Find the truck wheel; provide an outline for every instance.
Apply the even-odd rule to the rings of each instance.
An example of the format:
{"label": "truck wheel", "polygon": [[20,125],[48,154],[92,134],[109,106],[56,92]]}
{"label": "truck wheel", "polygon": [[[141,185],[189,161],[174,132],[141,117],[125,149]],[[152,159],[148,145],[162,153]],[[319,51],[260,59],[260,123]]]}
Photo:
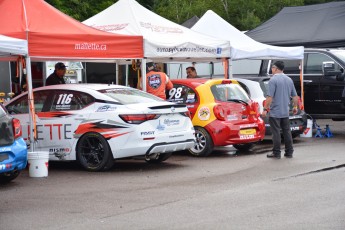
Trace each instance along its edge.
{"label": "truck wheel", "polygon": [[80,165],[85,169],[89,171],[102,171],[110,169],[113,166],[114,162],[113,156],[111,150],[107,141],[103,136],[97,133],[85,133],[79,140],[77,146],[77,159]]}
{"label": "truck wheel", "polygon": [[193,127],[195,128],[195,132],[196,142],[193,148],[189,149],[189,151],[193,156],[204,157],[208,156],[213,150],[214,145],[211,137],[205,129],[200,127]]}
{"label": "truck wheel", "polygon": [[245,144],[234,144],[233,147],[240,151],[247,151],[254,147],[255,143],[247,143]]}
{"label": "truck wheel", "polygon": [[159,154],[159,156],[155,158],[151,158],[147,157],[145,159],[146,162],[151,163],[160,163],[168,159],[172,154],[172,152],[168,153],[163,153]]}
{"label": "truck wheel", "polygon": [[1,175],[0,176],[0,183],[4,183],[2,184],[8,183],[18,177],[20,173],[21,172],[17,170],[13,170],[15,171],[8,172]]}

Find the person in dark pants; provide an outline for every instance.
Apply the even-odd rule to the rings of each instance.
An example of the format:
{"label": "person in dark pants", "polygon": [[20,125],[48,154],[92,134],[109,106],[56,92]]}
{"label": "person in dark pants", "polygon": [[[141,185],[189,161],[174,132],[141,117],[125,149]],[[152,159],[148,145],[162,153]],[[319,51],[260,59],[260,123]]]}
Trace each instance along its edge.
{"label": "person in dark pants", "polygon": [[280,129],[282,129],[284,139],[285,147],[285,152],[284,156],[288,158],[292,158],[294,152],[291,132],[290,128],[289,115],[290,102],[292,96],[293,102],[293,113],[296,114],[297,112],[298,98],[296,90],[293,83],[292,79],[287,76],[283,73],[284,67],[284,63],[281,61],[276,61],[272,66],[272,72],[273,76],[270,80],[268,86],[268,91],[266,99],[266,102],[262,116],[265,117],[269,114],[269,123],[271,128],[273,139],[273,146],[272,153],[267,155],[268,158],[274,158],[281,159],[281,136]]}
{"label": "person in dark pants", "polygon": [[55,69],[53,73],[46,79],[46,86],[50,85],[65,84],[64,78],[63,78],[66,72],[66,67],[63,62],[59,62],[55,64]]}

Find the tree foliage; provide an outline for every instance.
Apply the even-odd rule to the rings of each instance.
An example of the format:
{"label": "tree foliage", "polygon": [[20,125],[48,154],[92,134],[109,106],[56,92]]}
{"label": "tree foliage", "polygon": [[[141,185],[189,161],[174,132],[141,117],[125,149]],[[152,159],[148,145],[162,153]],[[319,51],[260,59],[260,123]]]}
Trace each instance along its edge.
{"label": "tree foliage", "polygon": [[[273,16],[284,7],[289,6],[300,6],[330,2],[333,0],[211,0],[137,0],[140,4],[163,17],[180,24],[195,16],[201,17],[208,9],[212,10],[234,26],[240,30],[248,30],[253,29]],[[113,4],[117,2],[117,0],[45,0],[47,2],[63,12],[79,21],[83,21],[98,13]]]}

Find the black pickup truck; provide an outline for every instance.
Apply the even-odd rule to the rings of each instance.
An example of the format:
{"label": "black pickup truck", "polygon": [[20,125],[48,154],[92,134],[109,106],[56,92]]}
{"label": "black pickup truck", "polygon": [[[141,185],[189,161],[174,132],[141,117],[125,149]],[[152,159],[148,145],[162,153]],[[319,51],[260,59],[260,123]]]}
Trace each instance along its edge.
{"label": "black pickup truck", "polygon": [[[304,78],[303,82],[304,92],[304,105],[305,111],[315,119],[330,119],[340,121],[345,121],[345,75],[344,71],[345,67],[345,49],[316,49],[306,48],[304,56]],[[298,95],[301,95],[300,64],[300,60],[282,60],[285,64],[285,68],[284,73],[290,77],[291,77],[294,82]],[[260,71],[258,76],[240,75],[233,75],[237,78],[245,78],[249,79],[255,77],[271,76],[271,64],[278,60],[263,60],[261,64]]]}

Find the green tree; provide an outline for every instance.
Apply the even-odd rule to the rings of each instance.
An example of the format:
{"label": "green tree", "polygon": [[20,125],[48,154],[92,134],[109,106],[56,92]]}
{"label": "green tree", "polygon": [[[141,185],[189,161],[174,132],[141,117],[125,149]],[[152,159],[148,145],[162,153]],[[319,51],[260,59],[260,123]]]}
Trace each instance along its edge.
{"label": "green tree", "polygon": [[[300,6],[330,2],[333,0],[211,0],[137,0],[139,4],[169,20],[181,24],[195,15],[200,18],[208,9],[212,10],[234,26],[240,30],[248,30],[253,29],[273,16],[280,11],[283,7],[290,6]],[[47,2],[63,12],[79,21],[83,21],[98,13],[113,4],[117,2],[117,0],[45,0]]]}

